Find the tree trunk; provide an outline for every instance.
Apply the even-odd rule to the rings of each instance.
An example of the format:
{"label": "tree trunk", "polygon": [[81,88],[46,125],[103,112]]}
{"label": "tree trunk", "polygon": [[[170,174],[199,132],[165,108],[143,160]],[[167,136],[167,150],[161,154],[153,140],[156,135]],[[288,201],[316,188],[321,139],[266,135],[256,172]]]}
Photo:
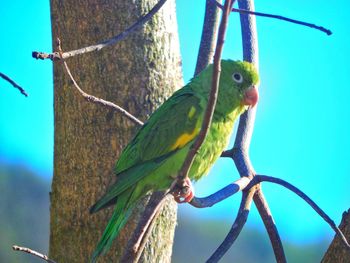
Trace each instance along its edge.
{"label": "tree trunk", "polygon": [[[349,249],[347,249],[339,236],[336,236],[329,247],[323,258],[321,262],[324,263],[346,263],[350,262],[350,254]],[[340,229],[343,233],[348,241],[350,240],[350,208],[348,211],[343,213],[342,221],[339,227]]]}
{"label": "tree trunk", "polygon": [[[113,172],[115,163],[121,151],[132,137],[138,127],[120,114],[87,102],[74,89],[60,62],[54,62],[54,111],[55,127],[54,150],[54,174],[51,197],[50,258],[60,263],[69,262],[88,262],[111,214],[111,208],[93,215],[89,215],[89,207],[103,195],[108,187],[115,179]],[[171,0],[163,6],[159,13],[141,29],[126,40],[100,51],[71,58],[67,61],[77,81],[86,92],[118,104],[139,118],[144,120],[176,89],[182,85],[177,27],[175,11],[175,1]],[[51,0],[51,14],[53,38],[53,44],[58,36],[61,40],[63,51],[76,49],[105,40],[121,32],[152,8],[156,0],[81,1],[71,0]],[[145,250],[142,261],[153,262],[170,262],[171,250],[176,218],[176,205],[170,200],[157,222],[156,227]],[[103,259],[107,262],[117,262],[137,221],[137,215],[125,228],[116,240],[110,251]]]}

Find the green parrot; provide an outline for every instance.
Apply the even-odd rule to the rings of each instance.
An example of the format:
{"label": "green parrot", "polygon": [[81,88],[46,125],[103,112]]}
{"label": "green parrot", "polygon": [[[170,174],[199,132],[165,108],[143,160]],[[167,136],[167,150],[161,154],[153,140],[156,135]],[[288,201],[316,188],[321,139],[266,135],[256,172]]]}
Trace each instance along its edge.
{"label": "green parrot", "polygon": [[[110,187],[106,194],[90,208],[90,213],[94,213],[115,203],[114,211],[92,257],[92,262],[95,262],[98,256],[106,252],[110,247],[113,241],[127,221],[137,201],[151,191],[159,191],[168,189],[176,178],[189,151],[200,131],[208,101],[208,97],[211,89],[213,65],[210,65],[195,77],[186,85],[177,91],[154,112],[122,152],[115,168],[117,179],[116,183]],[[221,60],[221,72],[217,102],[209,132],[198,152],[190,169],[189,174],[190,179],[196,181],[206,174],[227,145],[236,118],[250,106],[254,106],[258,100],[258,94],[254,85],[258,83],[258,74],[253,65],[247,62],[227,60]],[[189,202],[194,195],[191,190],[184,200]]]}

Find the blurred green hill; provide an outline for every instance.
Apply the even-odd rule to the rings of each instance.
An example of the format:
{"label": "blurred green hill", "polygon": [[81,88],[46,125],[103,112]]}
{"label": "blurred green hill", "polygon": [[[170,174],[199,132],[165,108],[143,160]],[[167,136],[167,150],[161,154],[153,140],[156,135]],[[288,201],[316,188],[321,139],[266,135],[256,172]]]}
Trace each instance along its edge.
{"label": "blurred green hill", "polygon": [[0,262],[7,262],[11,263],[24,262],[42,262],[42,260],[21,252],[16,252],[12,250],[12,245],[16,245],[28,247],[46,254],[48,249],[49,213],[49,195],[50,183],[47,179],[46,181],[23,166],[17,166],[6,164],[0,164]]}
{"label": "blurred green hill", "polygon": [[[31,248],[43,253],[48,253],[49,221],[49,200],[50,182],[31,171],[26,167],[0,163],[0,262],[8,263],[27,262],[43,262],[42,260],[27,254],[13,251],[11,247],[15,244]],[[225,221],[202,220],[186,216],[182,216],[177,227],[172,262],[174,263],[195,262],[204,262],[222,241],[230,227],[230,223]],[[221,262],[256,263],[266,263],[275,262],[270,244],[267,235],[263,232],[246,227],[233,246]],[[325,250],[328,245],[326,241],[320,241],[316,244],[308,245],[300,245],[284,242],[288,262],[308,263],[319,262]]]}

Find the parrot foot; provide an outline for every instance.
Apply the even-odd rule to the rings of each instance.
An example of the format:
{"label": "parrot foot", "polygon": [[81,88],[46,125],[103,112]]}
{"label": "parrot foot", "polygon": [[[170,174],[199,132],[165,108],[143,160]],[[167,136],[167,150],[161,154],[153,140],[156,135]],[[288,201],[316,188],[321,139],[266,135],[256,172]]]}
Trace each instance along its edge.
{"label": "parrot foot", "polygon": [[174,196],[174,200],[178,203],[190,203],[194,196],[194,191],[192,185],[192,184],[189,178],[186,178],[182,186],[178,186],[172,194]]}

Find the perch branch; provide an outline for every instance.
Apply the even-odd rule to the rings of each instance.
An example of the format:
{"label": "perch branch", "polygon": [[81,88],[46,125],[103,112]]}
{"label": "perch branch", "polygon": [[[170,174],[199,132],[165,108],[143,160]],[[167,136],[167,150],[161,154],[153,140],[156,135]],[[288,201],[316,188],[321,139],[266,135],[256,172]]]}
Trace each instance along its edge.
{"label": "perch branch", "polygon": [[0,72],[0,77],[1,77],[5,80],[7,81],[20,91],[21,93],[22,94],[27,97],[28,97],[28,95],[25,90],[9,77],[6,75]]}
{"label": "perch branch", "polygon": [[[143,126],[143,122],[138,119],[133,115],[124,109],[117,105],[113,103],[96,97],[88,94],[82,90],[75,80],[65,60],[63,60],[63,63],[67,73],[76,88],[86,101],[101,105],[107,108],[111,109],[120,113],[136,124]],[[57,39],[58,45],[59,54],[62,59],[63,52],[62,54],[62,51],[60,41],[61,40]]]}
{"label": "perch branch", "polygon": [[252,182],[252,185],[256,184],[256,182],[269,182],[273,183],[278,184],[288,189],[296,194],[300,197],[306,202],[322,217],[324,221],[328,223],[331,227],[341,238],[343,242],[348,249],[350,249],[350,246],[344,235],[340,230],[333,220],[310,198],[303,192],[299,189],[291,184],[281,179],[269,176],[263,175],[258,175],[253,178]]}
{"label": "perch branch", "polygon": [[227,186],[213,194],[209,196],[202,198],[195,197],[191,200],[190,204],[195,207],[199,208],[203,208],[210,207],[219,202],[229,197],[246,188],[246,186],[250,183],[250,179],[247,177],[243,177],[232,183]]}
{"label": "perch branch", "polygon": [[14,249],[12,250],[24,252],[35,256],[40,258],[44,260],[49,263],[56,263],[56,262],[48,258],[49,257],[36,251],[25,247],[22,247],[15,245],[11,247]]}
{"label": "perch branch", "polygon": [[111,46],[124,39],[129,35],[137,30],[151,19],[159,10],[164,4],[168,0],[160,0],[147,14],[141,17],[132,25],[124,31],[110,39],[104,41],[98,44],[71,51],[65,52],[61,54],[58,52],[56,52],[49,54],[41,52],[35,52],[37,51],[32,52],[32,57],[38,59],[46,59],[48,58],[52,60],[57,60],[66,59],[74,56],[83,54],[95,51],[98,51],[108,46]]}
{"label": "perch branch", "polygon": [[[242,9],[232,8],[232,12],[237,12],[243,14],[247,14],[257,16],[266,17],[280,20],[285,21],[292,23],[297,24],[308,27],[313,28],[320,31],[325,33],[328,35],[332,35],[332,31],[328,29],[321,26],[318,26],[314,24],[293,19],[285,17],[280,15],[276,15],[265,13],[247,10],[246,9]],[[218,7],[222,9],[223,7],[220,3],[215,0],[212,0]]]}
{"label": "perch branch", "polygon": [[248,217],[253,196],[255,192],[255,188],[252,188],[247,191],[243,191],[242,199],[241,202],[238,214],[229,232],[224,240],[221,244],[212,255],[206,262],[209,263],[213,263],[217,262],[222,258],[232,245],[239,235],[242,229],[246,222]]}
{"label": "perch branch", "polygon": [[228,19],[234,0],[226,0],[225,3],[219,30],[218,38],[214,58],[213,74],[212,81],[212,85],[209,97],[208,104],[206,109],[202,126],[199,134],[196,140],[190,150],[186,158],[178,175],[177,180],[177,186],[181,188],[184,193],[189,190],[185,186],[185,179],[188,178],[188,174],[195,157],[207,134],[211,123],[216,103],[221,69],[220,61],[228,22]]}

